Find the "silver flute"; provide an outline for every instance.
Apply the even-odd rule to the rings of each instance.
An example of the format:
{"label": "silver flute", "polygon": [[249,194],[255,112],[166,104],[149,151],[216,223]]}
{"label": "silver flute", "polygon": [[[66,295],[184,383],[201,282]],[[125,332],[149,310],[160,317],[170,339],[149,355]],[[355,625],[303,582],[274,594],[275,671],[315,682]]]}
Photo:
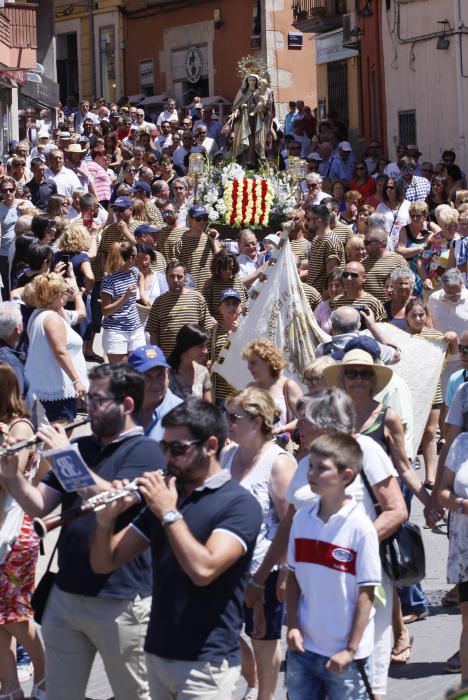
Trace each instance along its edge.
{"label": "silver flute", "polygon": [[[35,445],[43,441],[35,435],[27,439],[18,442],[10,446],[4,447],[0,447],[0,458],[14,454],[24,449]],[[63,427],[66,431],[76,428],[89,422],[91,418],[87,417],[82,417],[68,424],[64,424]]]}
{"label": "silver flute", "polygon": [[136,494],[138,501],[141,501],[141,497],[138,491],[138,486],[135,480],[120,489],[112,489],[100,493],[85,500],[80,504],[61,513],[49,516],[43,519],[37,517],[33,521],[33,527],[38,537],[43,540],[47,533],[90,512],[95,512],[104,508],[111,503],[122,499],[131,494]]}

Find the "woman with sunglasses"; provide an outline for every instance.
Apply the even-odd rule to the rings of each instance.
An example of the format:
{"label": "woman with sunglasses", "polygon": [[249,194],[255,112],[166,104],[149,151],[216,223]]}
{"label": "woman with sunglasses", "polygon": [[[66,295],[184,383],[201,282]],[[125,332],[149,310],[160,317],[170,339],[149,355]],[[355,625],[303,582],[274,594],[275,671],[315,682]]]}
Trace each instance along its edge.
{"label": "woman with sunglasses", "polygon": [[390,252],[394,252],[399,239],[399,233],[402,227],[410,223],[410,219],[409,212],[410,202],[405,199],[405,191],[401,182],[393,178],[389,178],[386,183],[383,190],[383,201],[376,207],[376,212],[384,215],[386,221],[385,226],[388,236],[387,248]]}
{"label": "woman with sunglasses", "polygon": [[349,189],[358,191],[361,195],[364,202],[366,200],[375,193],[376,189],[375,179],[369,174],[368,167],[365,161],[361,160],[356,162],[354,170],[354,176],[349,183]]}
{"label": "woman with sunglasses", "polygon": [[103,280],[101,286],[101,303],[103,318],[103,331],[102,344],[110,363],[117,362],[125,359],[131,351],[144,345],[146,341],[137,308],[137,298],[145,297],[144,278],[136,266],[137,250],[133,244],[126,241],[118,243],[113,243],[107,256],[106,267],[108,274]]}
{"label": "woman with sunglasses", "polygon": [[[263,521],[251,562],[250,575],[254,575],[261,564],[279,525],[287,510],[286,492],[296,467],[296,459],[272,441],[276,410],[274,401],[270,393],[257,387],[249,387],[226,399],[226,415],[228,426],[228,436],[234,442],[223,450],[220,457],[221,466],[229,470],[232,478],[249,491],[258,501],[262,509]],[[281,660],[280,640],[284,614],[284,603],[277,598],[277,591],[288,575],[284,559],[275,562],[266,580],[264,590],[264,605],[245,609],[246,633],[252,641],[253,655],[247,643],[242,643],[242,666],[249,688],[244,697],[251,699],[257,696],[261,700],[272,700],[277,684]],[[257,694],[250,691],[258,687]]]}
{"label": "woman with sunglasses", "polygon": [[429,212],[428,205],[423,201],[416,201],[411,203],[409,210],[410,222],[400,229],[398,243],[396,247],[396,252],[400,254],[407,260],[411,270],[415,276],[414,295],[419,296],[422,292],[423,284],[421,274],[421,256],[430,233],[427,224]]}
{"label": "woman with sunglasses", "polygon": [[[425,428],[420,447],[424,460],[426,475],[424,485],[431,490],[434,485],[437,467],[437,428],[439,423],[440,411],[443,404],[443,398],[440,377],[433,398],[431,410]],[[445,341],[448,345],[446,353],[456,354],[458,350],[457,334],[453,332],[441,333],[433,329],[430,314],[423,301],[416,299],[408,301],[405,311],[405,315],[407,326],[407,330],[410,334],[433,340]]]}
{"label": "woman with sunglasses", "polygon": [[[363,469],[370,485],[374,496],[381,508],[381,514],[377,516],[372,500],[360,476],[348,487],[347,492],[360,503],[376,528],[380,540],[386,539],[397,530],[407,515],[405,504],[391,461],[383,449],[369,437],[354,432],[355,412],[352,401],[344,391],[333,386],[322,389],[300,399],[296,408],[299,418],[298,428],[300,432],[302,444],[307,447],[319,436],[335,431],[351,434],[356,438],[363,452]],[[296,511],[313,503],[314,497],[307,480],[308,460],[307,454],[298,464],[286,495],[289,505],[286,515],[279,525],[270,547],[246,591],[246,601],[249,606],[257,605],[263,598],[263,587],[272,567],[286,555],[291,524]],[[383,584],[387,595],[387,605],[376,607],[375,622],[375,645],[372,657],[372,688],[377,700],[386,692],[387,677],[391,651],[392,587],[390,580],[386,579]],[[408,639],[402,639],[398,642],[404,646],[408,645]],[[328,368],[323,368],[324,375]]]}
{"label": "woman with sunglasses", "polygon": [[137,173],[137,168],[131,160],[126,160],[121,162],[121,168],[117,180],[114,184],[112,190],[110,199],[111,205],[115,200],[119,196],[118,191],[120,185],[125,185],[131,188],[135,184]]}
{"label": "woman with sunglasses", "polygon": [[2,296],[5,301],[9,298],[9,271],[8,254],[15,237],[14,231],[16,222],[21,214],[19,207],[21,200],[16,197],[16,192],[17,182],[11,177],[5,177],[0,180],[0,192],[1,196],[0,209],[0,223],[1,229],[0,252],[0,273],[2,284]]}

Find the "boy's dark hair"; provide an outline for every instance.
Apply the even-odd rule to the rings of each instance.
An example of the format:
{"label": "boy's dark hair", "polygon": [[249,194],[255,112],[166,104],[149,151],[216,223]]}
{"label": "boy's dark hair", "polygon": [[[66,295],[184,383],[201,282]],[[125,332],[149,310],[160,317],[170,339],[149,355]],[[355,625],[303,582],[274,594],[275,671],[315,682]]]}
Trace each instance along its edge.
{"label": "boy's dark hair", "polygon": [[194,439],[205,441],[214,435],[218,440],[218,444],[217,457],[225,443],[227,435],[226,425],[224,417],[220,409],[216,406],[201,399],[193,397],[189,397],[182,403],[177,406],[164,416],[162,420],[162,428],[186,427],[190,432]]}
{"label": "boy's dark hair", "polygon": [[90,370],[89,375],[89,380],[94,380],[109,379],[109,388],[113,396],[122,402],[126,397],[131,397],[134,402],[134,409],[132,413],[132,418],[136,418],[140,411],[143,402],[144,386],[145,383],[143,374],[138,372],[130,365],[125,361],[116,363],[99,365]]}
{"label": "boy's dark hair", "polygon": [[349,483],[353,483],[352,482],[362,469],[363,459],[363,453],[359,444],[353,437],[345,433],[333,432],[329,432],[319,437],[313,441],[309,448],[309,452],[322,458],[329,459],[336,465],[338,471],[341,472],[348,468],[352,469],[353,477]]}
{"label": "boy's dark hair", "polygon": [[31,270],[36,271],[40,269],[45,261],[50,261],[53,253],[51,246],[37,242],[32,242],[26,253],[25,259]]}

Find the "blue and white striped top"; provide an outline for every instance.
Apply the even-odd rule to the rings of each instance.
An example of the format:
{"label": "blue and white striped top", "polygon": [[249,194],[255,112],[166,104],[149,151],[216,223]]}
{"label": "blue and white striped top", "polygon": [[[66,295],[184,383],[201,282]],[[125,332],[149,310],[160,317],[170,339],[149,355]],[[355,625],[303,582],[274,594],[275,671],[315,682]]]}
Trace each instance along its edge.
{"label": "blue and white striped top", "polygon": [[[134,294],[122,304],[118,310],[103,319],[103,328],[124,331],[134,331],[141,327],[141,323],[137,309],[136,302],[139,294]],[[101,293],[106,293],[110,295],[114,301],[120,299],[131,285],[138,285],[139,272],[136,267],[132,267],[129,271],[124,271],[113,273],[103,279],[101,287]]]}

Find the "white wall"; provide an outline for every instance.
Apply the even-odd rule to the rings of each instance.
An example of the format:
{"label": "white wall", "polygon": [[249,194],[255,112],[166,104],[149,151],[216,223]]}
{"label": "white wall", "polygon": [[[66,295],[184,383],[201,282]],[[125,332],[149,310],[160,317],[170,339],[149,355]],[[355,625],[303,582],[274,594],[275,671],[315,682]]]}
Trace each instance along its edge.
{"label": "white wall", "polygon": [[[441,20],[449,19],[451,29],[455,28],[454,13],[457,9],[458,0],[413,0],[402,2],[394,0],[388,13],[384,9],[382,28],[385,74],[385,87],[387,111],[387,131],[389,154],[393,158],[398,140],[398,111],[416,109],[417,144],[423,155],[421,160],[439,161],[441,152],[447,148],[454,148],[457,154],[457,161],[466,172],[468,163],[462,161],[463,146],[460,140],[464,133],[465,122],[468,117],[468,78],[461,78],[457,43],[461,40],[459,35],[449,36],[450,46],[448,50],[437,50],[437,36],[421,42],[417,40],[418,36],[442,33]],[[463,72],[468,76],[468,35],[461,35],[464,63]],[[460,0],[462,18],[468,30],[468,1]],[[401,44],[397,34],[402,39],[417,39],[412,43]],[[398,29],[397,17],[398,7],[400,11],[400,24]]]}

